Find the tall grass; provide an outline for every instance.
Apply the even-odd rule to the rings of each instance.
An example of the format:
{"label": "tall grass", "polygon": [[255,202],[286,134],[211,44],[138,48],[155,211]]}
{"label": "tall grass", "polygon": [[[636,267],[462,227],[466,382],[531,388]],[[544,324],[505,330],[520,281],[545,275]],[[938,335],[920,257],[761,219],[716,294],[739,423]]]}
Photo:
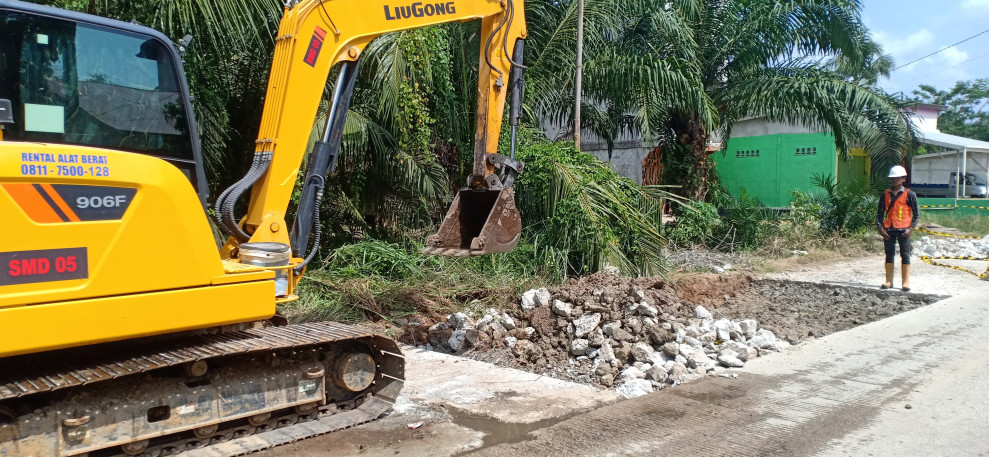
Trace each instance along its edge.
{"label": "tall grass", "polygon": [[933,223],[945,227],[954,228],[967,235],[972,236],[984,236],[989,234],[989,211],[979,214],[959,215],[956,211],[950,210],[922,210],[920,215],[919,222],[920,225]]}
{"label": "tall grass", "polygon": [[[367,320],[392,320],[416,314],[435,316],[465,309],[479,311],[492,307],[501,309],[512,303],[528,288],[545,286],[551,280],[537,274],[532,265],[523,265],[511,256],[520,254],[513,253],[469,258],[452,258],[425,256],[418,253],[421,246],[375,241],[365,241],[337,248],[331,252],[323,263],[307,273],[300,282],[299,300],[285,305],[280,311],[293,322],[328,320],[344,322]],[[522,245],[521,252],[531,252],[531,245]]]}

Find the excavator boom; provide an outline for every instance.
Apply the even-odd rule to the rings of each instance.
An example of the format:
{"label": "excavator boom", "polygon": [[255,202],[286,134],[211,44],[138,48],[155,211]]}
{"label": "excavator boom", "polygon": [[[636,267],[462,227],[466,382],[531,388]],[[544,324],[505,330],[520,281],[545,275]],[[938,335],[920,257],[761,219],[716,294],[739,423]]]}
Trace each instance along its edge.
{"label": "excavator boom", "polygon": [[[427,252],[451,255],[473,255],[510,250],[517,244],[522,225],[510,188],[522,165],[513,159],[496,153],[507,93],[513,92],[513,114],[520,102],[521,78],[521,54],[526,31],[521,0],[406,2],[351,0],[316,1],[308,0],[287,8],[279,29],[260,130],[256,142],[254,175],[219,197],[216,206],[225,227],[232,235],[223,251],[229,254],[242,242],[278,242],[291,245],[294,256],[306,257],[314,216],[322,195],[326,174],[333,169],[361,56],[369,42],[382,34],[450,22],[480,19],[482,43],[478,69],[478,101],[473,170],[466,189],[460,192],[437,235],[427,241]],[[339,64],[340,69],[323,139],[317,143],[311,154],[297,214],[290,234],[286,229],[285,212],[304,158],[309,135],[330,70]],[[241,220],[233,214],[234,203],[250,185],[254,186],[247,215]],[[502,176],[495,175],[496,167],[502,169]]]}

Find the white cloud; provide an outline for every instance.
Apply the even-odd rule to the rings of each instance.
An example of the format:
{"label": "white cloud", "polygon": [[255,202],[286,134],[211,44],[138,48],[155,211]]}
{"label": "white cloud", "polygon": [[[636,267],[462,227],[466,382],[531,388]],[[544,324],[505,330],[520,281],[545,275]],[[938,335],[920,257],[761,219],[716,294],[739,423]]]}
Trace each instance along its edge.
{"label": "white cloud", "polygon": [[[886,53],[892,55],[897,66],[905,64],[947,46],[947,44],[936,44],[934,34],[926,29],[921,29],[905,37],[897,37],[881,31],[874,32],[873,37],[883,48]],[[931,64],[938,64],[948,66],[960,64],[969,58],[969,54],[955,47],[951,47],[924,59],[906,66],[897,70],[903,72],[909,73],[920,67],[924,67]],[[989,6],[989,0],[969,0],[985,2]]]}
{"label": "white cloud", "polygon": [[906,56],[920,52],[921,50],[930,48],[935,38],[932,32],[926,29],[921,29],[905,37],[895,36],[882,31],[874,31],[873,38],[883,47],[884,51],[890,54],[899,61]]}
{"label": "white cloud", "polygon": [[944,50],[936,56],[932,56],[932,58],[939,57],[948,65],[957,65],[968,59],[969,55],[967,52],[960,50],[956,47],[952,47]]}
{"label": "white cloud", "polygon": [[989,9],[989,0],[966,0],[961,4],[962,8],[967,10],[976,9]]}

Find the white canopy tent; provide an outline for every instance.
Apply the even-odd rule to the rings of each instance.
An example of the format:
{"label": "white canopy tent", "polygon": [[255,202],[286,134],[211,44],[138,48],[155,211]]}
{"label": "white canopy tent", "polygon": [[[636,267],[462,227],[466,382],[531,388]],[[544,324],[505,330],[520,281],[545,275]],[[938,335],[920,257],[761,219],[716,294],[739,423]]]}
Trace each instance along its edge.
{"label": "white canopy tent", "polygon": [[[953,159],[955,176],[964,177],[969,172],[979,175],[989,183],[989,142],[981,141],[948,134],[937,131],[922,131],[919,140],[923,143],[942,149],[934,154],[925,154],[914,157],[911,169],[913,173],[924,172],[925,166],[928,173],[935,167],[934,161],[943,163]],[[955,197],[956,201],[960,193],[965,196],[965,180],[961,179],[955,190]]]}

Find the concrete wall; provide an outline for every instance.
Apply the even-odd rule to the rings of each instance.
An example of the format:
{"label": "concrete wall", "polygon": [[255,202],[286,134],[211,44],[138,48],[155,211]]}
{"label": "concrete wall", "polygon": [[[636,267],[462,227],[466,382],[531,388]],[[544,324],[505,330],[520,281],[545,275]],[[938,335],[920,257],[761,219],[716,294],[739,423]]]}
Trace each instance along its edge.
{"label": "concrete wall", "polygon": [[731,139],[766,135],[781,134],[795,134],[818,133],[822,130],[818,128],[812,128],[801,125],[793,125],[767,121],[765,118],[754,118],[735,122],[732,129]]}
{"label": "concrete wall", "polygon": [[[637,184],[642,184],[642,161],[652,148],[647,146],[639,135],[624,133],[615,142],[611,160],[609,162],[607,143],[592,132],[587,130],[581,130],[581,150],[593,155],[603,162],[608,163],[619,175],[634,180]],[[563,134],[567,129],[545,121],[542,126],[545,134],[551,140],[557,140],[564,136],[566,140],[572,140],[572,136]]]}

